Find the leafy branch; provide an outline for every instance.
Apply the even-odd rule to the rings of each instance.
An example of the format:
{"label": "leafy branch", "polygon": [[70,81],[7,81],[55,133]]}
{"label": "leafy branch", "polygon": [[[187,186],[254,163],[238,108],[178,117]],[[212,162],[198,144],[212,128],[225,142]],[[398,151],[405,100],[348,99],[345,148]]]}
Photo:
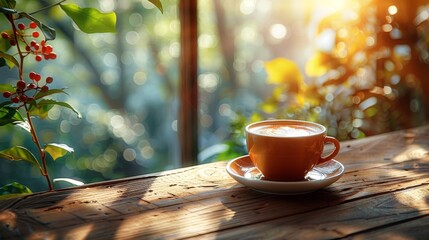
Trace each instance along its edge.
{"label": "leafy branch", "polygon": [[[49,99],[52,95],[65,93],[63,89],[51,89],[50,85],[54,80],[52,76],[43,77],[38,73],[32,71],[26,76],[25,60],[31,56],[38,62],[54,60],[58,57],[52,46],[47,43],[56,38],[56,30],[48,26],[38,19],[34,15],[48,9],[59,6],[84,33],[95,33],[116,32],[116,16],[114,12],[104,13],[92,8],[81,8],[75,4],[62,4],[66,1],[63,0],[29,13],[19,12],[15,9],[17,3],[13,0],[0,0],[0,13],[6,18],[10,25],[10,29],[2,32],[0,40],[0,67],[18,68],[17,79],[14,84],[0,83],[0,91],[6,100],[0,103],[0,127],[11,124],[24,129],[30,134],[37,151],[37,157],[24,146],[15,146],[0,151],[0,158],[12,161],[24,161],[32,164],[40,170],[41,175],[45,177],[50,192],[54,189],[47,167],[48,154],[53,161],[75,151],[70,147],[64,144],[51,143],[43,144],[40,139],[32,118],[36,117],[44,119],[49,111],[55,106],[66,108],[71,110],[81,117],[79,112],[67,103]],[[4,194],[15,196],[19,193],[27,194],[32,191],[18,183],[13,183],[2,188]],[[38,37],[42,34],[42,38]]]}

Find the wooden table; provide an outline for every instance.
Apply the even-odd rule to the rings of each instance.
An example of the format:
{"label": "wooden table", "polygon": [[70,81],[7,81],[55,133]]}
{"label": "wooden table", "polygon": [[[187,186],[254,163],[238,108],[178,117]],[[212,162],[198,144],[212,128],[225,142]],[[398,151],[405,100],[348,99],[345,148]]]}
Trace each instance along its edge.
{"label": "wooden table", "polygon": [[345,164],[346,172],[339,181],[324,189],[305,195],[284,196],[264,194],[250,189],[234,181],[225,171],[226,162],[219,162],[148,175],[88,185],[81,187],[34,194],[22,198],[0,201],[0,239],[169,239],[186,238],[219,239],[332,239],[340,238],[355,239],[429,239],[429,125],[415,129],[395,132],[342,143],[342,151],[336,159]]}

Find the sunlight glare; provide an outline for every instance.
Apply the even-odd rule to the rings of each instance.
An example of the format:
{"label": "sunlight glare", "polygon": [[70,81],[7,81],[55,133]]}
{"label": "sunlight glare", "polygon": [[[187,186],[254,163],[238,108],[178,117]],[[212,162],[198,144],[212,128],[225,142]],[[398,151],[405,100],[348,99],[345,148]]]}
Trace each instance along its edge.
{"label": "sunlight glare", "polygon": [[136,152],[135,150],[131,148],[128,148],[124,150],[123,155],[124,159],[127,161],[132,161],[136,159]]}
{"label": "sunlight glare", "polygon": [[130,24],[134,27],[138,27],[142,25],[143,23],[143,18],[141,14],[139,13],[132,13],[129,18],[128,20]]}
{"label": "sunlight glare", "polygon": [[385,95],[391,94],[392,92],[392,88],[388,86],[384,86],[383,91]]}
{"label": "sunlight glare", "polygon": [[365,100],[360,103],[359,108],[362,110],[368,109],[369,107],[374,106],[377,102],[377,98],[375,97],[371,97]]}
{"label": "sunlight glare", "polygon": [[248,15],[252,14],[255,10],[256,5],[256,1],[254,0],[243,0],[240,4],[240,12],[244,15]]}
{"label": "sunlight glare", "polygon": [[174,132],[176,132],[178,131],[178,120],[174,120],[173,122],[172,120],[171,127]]}
{"label": "sunlight glare", "polygon": [[375,45],[375,41],[374,37],[371,37],[371,36],[367,38],[366,41],[367,46],[369,46],[370,47]]}
{"label": "sunlight glare", "polygon": [[418,25],[427,20],[428,18],[429,20],[429,7],[423,10],[421,10],[421,11],[415,19],[414,21],[416,25]]}
{"label": "sunlight glare", "polygon": [[335,46],[335,40],[336,34],[335,30],[331,29],[327,29],[320,33],[318,37],[317,36],[316,44],[319,50],[326,52],[331,52]]}
{"label": "sunlight glare", "polygon": [[125,38],[127,43],[131,45],[133,45],[137,44],[140,39],[140,34],[135,31],[130,31],[126,33]]}
{"label": "sunlight glare", "polygon": [[113,128],[121,128],[124,124],[124,118],[120,115],[115,115],[110,119],[110,123]]}
{"label": "sunlight glare", "polygon": [[148,159],[152,158],[154,154],[154,149],[149,145],[148,145],[144,146],[144,147],[140,149],[140,153],[143,158]]}
{"label": "sunlight glare", "polygon": [[112,85],[116,83],[119,79],[118,72],[111,68],[103,72],[101,76],[101,80],[102,84],[107,85]]}
{"label": "sunlight glare", "polygon": [[104,1],[99,1],[100,7],[100,9],[104,12],[108,12],[115,11],[117,7],[116,5],[116,1],[110,0],[102,0]]}
{"label": "sunlight glare", "polygon": [[110,67],[112,67],[116,66],[118,62],[117,57],[114,53],[109,52],[104,55],[103,60],[104,64]]}
{"label": "sunlight glare", "polygon": [[70,122],[66,120],[62,120],[60,124],[60,129],[62,133],[69,133],[71,130],[71,126]]}
{"label": "sunlight glare", "polygon": [[391,24],[385,24],[382,26],[382,30],[385,32],[389,32],[393,30],[393,28]]}
{"label": "sunlight glare", "polygon": [[394,5],[392,5],[388,7],[388,12],[390,15],[394,15],[397,14],[398,10],[396,6]]}
{"label": "sunlight glare", "polygon": [[139,71],[135,72],[135,73],[133,77],[133,82],[137,85],[143,85],[145,84],[147,80],[147,76],[146,72],[142,71]]}
{"label": "sunlight glare", "polygon": [[390,79],[390,82],[395,85],[399,83],[400,81],[400,76],[397,74],[393,75]]}
{"label": "sunlight glare", "polygon": [[199,87],[210,93],[214,92],[217,88],[220,82],[219,78],[216,74],[212,73],[206,73],[208,74],[203,74],[199,75],[198,79],[198,83]]}
{"label": "sunlight glare", "polygon": [[55,107],[51,109],[48,113],[48,118],[51,120],[56,120],[60,118],[61,110],[57,108],[56,109]]}
{"label": "sunlight glare", "polygon": [[348,30],[344,28],[343,28],[339,30],[338,33],[338,37],[343,38],[347,38],[348,34]]}
{"label": "sunlight glare", "polygon": [[286,27],[282,24],[273,24],[270,29],[270,33],[274,38],[278,39],[282,39],[286,37],[288,32]]}

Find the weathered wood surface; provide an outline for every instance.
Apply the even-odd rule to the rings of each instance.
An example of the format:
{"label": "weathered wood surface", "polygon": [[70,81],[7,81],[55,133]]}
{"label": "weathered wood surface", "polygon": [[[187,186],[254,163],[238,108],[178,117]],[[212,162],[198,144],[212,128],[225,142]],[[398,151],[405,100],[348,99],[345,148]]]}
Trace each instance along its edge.
{"label": "weathered wood surface", "polygon": [[345,164],[346,172],[340,180],[327,188],[306,195],[284,196],[268,195],[254,191],[234,181],[225,171],[226,162],[221,162],[180,169],[154,174],[106,182],[52,192],[34,194],[23,198],[0,201],[0,239],[174,239],[183,238],[222,239],[383,239],[429,239],[429,125],[419,128],[386,134],[355,141],[343,142],[341,153],[336,159]]}

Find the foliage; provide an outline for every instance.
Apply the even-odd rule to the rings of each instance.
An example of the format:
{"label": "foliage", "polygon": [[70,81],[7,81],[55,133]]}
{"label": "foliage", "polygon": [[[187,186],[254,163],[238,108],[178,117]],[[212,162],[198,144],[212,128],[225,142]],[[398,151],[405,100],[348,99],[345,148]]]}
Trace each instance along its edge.
{"label": "foliage", "polygon": [[[15,1],[2,0],[0,7],[2,14],[10,24],[12,29],[3,29],[5,34],[0,40],[0,66],[18,69],[18,76],[14,79],[19,79],[15,84],[6,84],[3,78],[0,84],[0,91],[7,100],[0,104],[0,125],[9,131],[12,126],[19,127],[30,133],[34,146],[28,148],[21,146],[11,147],[2,151],[0,157],[12,161],[22,160],[30,163],[37,168],[46,179],[48,183],[49,190],[53,189],[48,172],[46,160],[49,156],[53,161],[75,151],[65,144],[51,143],[42,144],[42,140],[49,142],[54,138],[46,139],[44,135],[39,137],[35,128],[35,123],[43,124],[35,119],[46,120],[51,110],[60,108],[69,109],[80,118],[81,114],[69,103],[51,98],[66,93],[64,88],[54,88],[50,86],[53,80],[50,76],[44,80],[35,70],[30,72],[24,68],[24,57],[27,63],[26,67],[34,68],[44,60],[52,60],[56,58],[56,54],[48,43],[57,37],[55,27],[63,31],[62,26],[54,22],[55,15],[52,15],[54,9],[62,10],[76,25],[83,33],[99,33],[116,32],[116,14],[112,12],[103,13],[92,7],[83,8],[73,3],[66,3],[62,0],[50,5],[43,1],[39,4],[16,3]],[[74,185],[79,185],[83,183],[69,178],[55,178],[52,183],[65,182]],[[162,3],[158,0],[148,0],[153,4],[163,13]],[[36,12],[32,9],[25,11],[18,10],[18,8],[25,9],[25,5],[32,6],[41,6]],[[26,85],[17,85],[21,79]],[[43,40],[39,41],[39,35],[43,35]],[[15,131],[17,138],[21,132]],[[28,56],[34,56],[34,61]],[[17,143],[26,141],[13,141]]]}
{"label": "foliage", "polygon": [[[37,157],[30,150],[23,146],[16,146],[0,151],[0,157],[12,161],[25,161],[31,163],[39,169],[42,176],[46,178],[49,190],[53,190],[46,162],[47,154],[54,160],[73,152],[73,148],[63,144],[52,143],[42,144],[35,127],[33,118],[37,117],[45,120],[48,113],[54,106],[70,109],[80,117],[80,113],[68,103],[51,99],[52,95],[65,93],[63,89],[49,88],[54,78],[48,75],[43,81],[41,74],[25,69],[25,63],[33,57],[36,62],[41,62],[45,60],[54,60],[57,56],[52,46],[47,42],[56,39],[56,31],[37,19],[36,15],[42,11],[55,7],[60,6],[79,27],[85,33],[108,32],[115,32],[116,13],[102,13],[95,9],[89,8],[82,8],[73,4],[63,4],[64,0],[30,13],[18,11],[16,2],[12,0],[1,0],[0,5],[0,11],[5,19],[9,22],[11,28],[2,32],[0,55],[2,59],[0,67],[18,68],[15,84],[4,83],[4,79],[0,84],[0,90],[6,100],[0,104],[1,127],[11,124],[24,129],[31,134],[34,143],[37,149]],[[29,193],[26,187],[17,188],[17,183],[13,183],[14,189],[24,189],[23,193]],[[16,194],[16,191],[8,191],[9,194]],[[43,35],[42,41],[39,34]]]}
{"label": "foliage", "polygon": [[[428,69],[418,58],[426,53],[427,45],[424,40],[427,33],[428,18],[417,26],[405,25],[395,11],[390,12],[375,1],[363,1],[350,7],[345,11],[335,12],[319,21],[314,42],[316,48],[305,64],[305,72],[301,72],[298,66],[293,60],[281,57],[265,62],[266,81],[272,88],[271,95],[264,99],[252,116],[256,115],[263,119],[270,118],[293,118],[319,122],[328,127],[330,134],[341,140],[353,139],[418,125],[424,122],[425,110],[422,106],[422,91],[420,85],[424,82],[425,74],[419,74],[419,69]],[[240,126],[231,126],[236,130],[241,130],[253,119],[249,119]],[[406,15],[406,7],[397,11]],[[241,140],[236,140],[234,145],[241,146]],[[386,2],[386,7],[397,7]],[[424,47],[419,50],[415,45]],[[418,15],[417,11],[411,13]],[[419,35],[418,39],[412,38]]]}
{"label": "foliage", "polygon": [[19,183],[15,182],[8,184],[0,188],[0,200],[21,196],[29,194],[33,193],[32,192],[29,188]]}

